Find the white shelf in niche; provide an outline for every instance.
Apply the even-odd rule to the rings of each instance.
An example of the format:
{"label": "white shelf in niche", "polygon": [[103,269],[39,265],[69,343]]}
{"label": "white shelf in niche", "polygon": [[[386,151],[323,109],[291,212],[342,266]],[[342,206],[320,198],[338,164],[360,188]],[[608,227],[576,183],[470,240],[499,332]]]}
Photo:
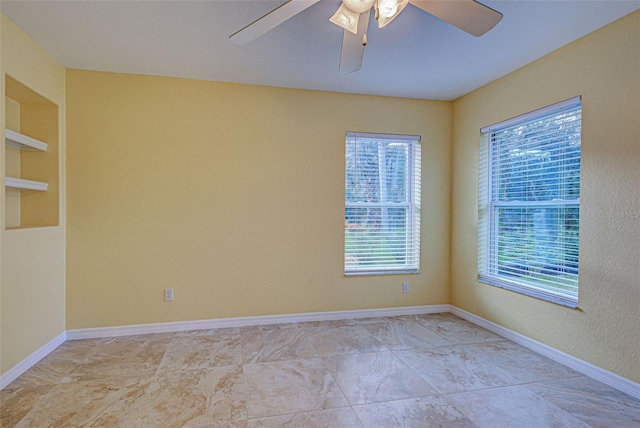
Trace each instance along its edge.
{"label": "white shelf in niche", "polygon": [[5,129],[5,140],[6,144],[19,149],[33,150],[34,149],[42,151],[46,151],[48,147],[46,143],[20,133],[9,129]]}
{"label": "white shelf in niche", "polygon": [[5,186],[9,188],[29,190],[47,191],[48,187],[48,183],[32,180],[10,177],[6,176],[5,179]]}

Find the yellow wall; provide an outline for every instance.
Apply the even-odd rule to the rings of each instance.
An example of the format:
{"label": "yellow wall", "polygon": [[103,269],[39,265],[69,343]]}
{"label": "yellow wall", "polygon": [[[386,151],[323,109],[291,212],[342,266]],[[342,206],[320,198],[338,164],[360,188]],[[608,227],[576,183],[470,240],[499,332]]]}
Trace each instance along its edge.
{"label": "yellow wall", "polygon": [[[0,278],[0,372],[2,374],[65,331],[65,270],[64,149],[65,69],[13,23],[2,15],[0,29],[0,65],[1,75],[2,129],[4,129],[5,103],[5,75],[11,76],[59,107],[57,130],[59,169],[57,180],[59,187],[58,201],[60,225],[55,227],[6,230],[5,210],[1,209],[0,234],[1,261]],[[5,176],[5,155],[4,144],[1,150],[0,176]],[[0,200],[4,201],[4,186],[0,186]]]}
{"label": "yellow wall", "polygon": [[[640,383],[640,363],[638,351],[640,316],[640,81],[640,12],[636,12],[454,102],[454,121],[452,231],[452,304],[586,361]],[[477,252],[477,176],[479,128],[571,97],[583,95],[579,303],[580,310],[573,310],[476,282]]]}
{"label": "yellow wall", "polygon": [[20,227],[55,226],[59,224],[59,191],[58,166],[59,162],[58,153],[59,149],[58,140],[58,107],[54,104],[46,102],[40,104],[32,103],[21,103],[21,132],[27,135],[47,143],[48,147],[46,152],[34,150],[21,150],[21,173],[23,177],[48,183],[47,192],[37,191],[28,192],[22,191],[21,200],[21,206]]}
{"label": "yellow wall", "polygon": [[[5,203],[4,207],[5,217],[5,225],[7,228],[19,226],[21,218],[20,205],[20,191],[13,189],[5,189]],[[20,131],[20,104],[11,98],[5,97],[4,114],[5,123],[3,127],[18,132]],[[8,176],[20,177],[21,173],[20,168],[20,150],[10,146],[5,146],[4,159],[5,170],[4,174]]]}
{"label": "yellow wall", "polygon": [[[134,75],[67,70],[68,164],[67,329],[219,318],[449,303],[449,239],[451,103],[351,95]],[[422,274],[345,278],[343,274],[344,202],[344,160],[346,131],[421,134],[423,147]],[[175,300],[171,303],[163,302],[163,288],[174,288]],[[411,293],[402,294],[402,281],[410,281]]]}

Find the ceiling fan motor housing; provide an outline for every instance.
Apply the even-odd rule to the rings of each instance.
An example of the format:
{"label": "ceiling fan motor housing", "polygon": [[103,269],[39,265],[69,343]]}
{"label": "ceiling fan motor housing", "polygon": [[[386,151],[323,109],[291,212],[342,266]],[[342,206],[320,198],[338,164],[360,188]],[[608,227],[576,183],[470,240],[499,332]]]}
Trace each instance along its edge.
{"label": "ceiling fan motor housing", "polygon": [[343,0],[343,4],[348,8],[354,12],[358,13],[362,13],[370,9],[374,4],[376,0]]}

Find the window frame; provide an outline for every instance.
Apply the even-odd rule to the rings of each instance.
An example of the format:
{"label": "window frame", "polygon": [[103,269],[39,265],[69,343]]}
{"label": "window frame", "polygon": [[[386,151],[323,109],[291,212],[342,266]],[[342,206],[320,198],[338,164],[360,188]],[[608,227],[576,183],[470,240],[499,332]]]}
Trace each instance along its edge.
{"label": "window frame", "polygon": [[[421,187],[421,137],[417,135],[353,132],[347,132],[345,142],[345,203],[344,214],[345,218],[344,241],[344,262],[343,271],[345,276],[389,275],[396,274],[419,274],[421,259],[420,255]],[[404,202],[348,202],[349,187],[348,182],[348,170],[347,155],[350,142],[357,145],[359,139],[369,141],[378,140],[378,144],[383,143],[408,143],[405,188],[406,197]],[[407,261],[403,266],[398,265],[384,266],[375,264],[367,267],[355,267],[347,263],[348,252],[347,237],[349,225],[347,217],[349,208],[353,209],[372,208],[402,208],[406,209],[405,220],[405,228],[406,232],[404,244]],[[355,160],[354,172],[358,166]]]}
{"label": "window frame", "polygon": [[[540,299],[572,308],[578,307],[578,261],[576,267],[575,292],[567,290],[563,292],[558,288],[536,284],[528,273],[533,266],[527,263],[525,273],[507,274],[498,272],[501,266],[498,258],[499,218],[498,209],[506,207],[528,208],[537,207],[577,208],[577,228],[578,234],[575,251],[579,254],[579,221],[580,201],[579,196],[575,199],[547,199],[539,201],[500,201],[495,189],[501,183],[497,177],[496,169],[500,166],[505,167],[505,162],[495,166],[493,159],[494,154],[492,144],[499,144],[500,142],[492,142],[493,135],[499,131],[518,126],[525,126],[544,119],[550,119],[579,108],[580,122],[582,117],[582,100],[580,95],[567,100],[512,118],[481,129],[481,143],[479,161],[478,224],[478,281]],[[549,150],[550,143],[534,147]],[[578,163],[581,158],[581,148],[578,157]],[[578,129],[581,134],[581,122]],[[566,250],[563,244],[559,247]],[[582,169],[580,164],[579,173]]]}

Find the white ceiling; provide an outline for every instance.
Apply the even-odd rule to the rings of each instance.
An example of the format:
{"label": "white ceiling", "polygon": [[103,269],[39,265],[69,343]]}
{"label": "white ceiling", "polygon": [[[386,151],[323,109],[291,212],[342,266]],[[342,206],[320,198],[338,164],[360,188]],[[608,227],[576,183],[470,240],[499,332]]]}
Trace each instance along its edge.
{"label": "white ceiling", "polygon": [[409,5],[393,22],[383,29],[370,24],[362,70],[355,73],[340,76],[338,69],[343,31],[328,20],[340,4],[340,0],[323,0],[246,46],[237,46],[228,40],[229,35],[280,5],[284,0],[132,1],[63,1],[1,0],[0,10],[31,36],[66,67],[94,70],[158,75],[296,88],[440,100],[455,99],[627,14],[640,8],[640,0],[545,1],[541,0],[484,0],[484,4],[505,14],[503,20],[492,30],[480,38],[476,38]]}

